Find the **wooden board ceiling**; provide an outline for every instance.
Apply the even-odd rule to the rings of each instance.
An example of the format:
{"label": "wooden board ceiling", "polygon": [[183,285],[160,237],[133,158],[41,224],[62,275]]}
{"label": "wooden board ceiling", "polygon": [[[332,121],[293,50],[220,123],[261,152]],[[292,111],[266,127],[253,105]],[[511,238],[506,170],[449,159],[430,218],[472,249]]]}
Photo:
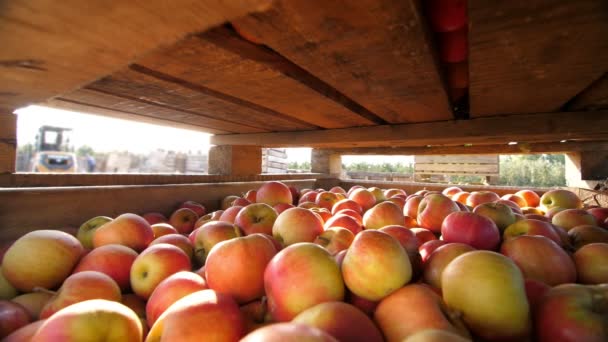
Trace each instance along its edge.
{"label": "wooden board ceiling", "polygon": [[[606,76],[608,68],[608,53],[608,3],[604,0],[531,0],[527,1],[469,0],[469,93],[468,114],[456,113],[447,96],[444,72],[437,58],[436,36],[430,32],[427,18],[418,0],[276,0],[267,10],[256,12],[208,30],[208,23],[215,23],[213,16],[199,26],[201,30],[177,42],[144,54],[125,54],[131,63],[104,65],[105,74],[97,69],[45,90],[39,76],[30,98],[56,96],[47,102],[51,106],[199,130],[215,134],[211,143],[275,146],[355,147],[490,144],[520,141],[552,142],[567,139],[608,139],[608,132],[600,124],[606,124],[605,102],[608,95]],[[234,17],[257,10],[267,2],[243,0],[226,10]],[[118,31],[112,36],[127,53],[129,39],[123,44]],[[0,87],[0,107],[20,102],[8,102]],[[191,32],[191,26],[184,24],[179,32]],[[219,1],[203,1],[220,9]],[[19,87],[32,86],[34,79],[28,80]],[[90,52],[69,59],[86,58]],[[154,41],[160,46],[165,38]],[[98,80],[88,82],[94,74]]]}

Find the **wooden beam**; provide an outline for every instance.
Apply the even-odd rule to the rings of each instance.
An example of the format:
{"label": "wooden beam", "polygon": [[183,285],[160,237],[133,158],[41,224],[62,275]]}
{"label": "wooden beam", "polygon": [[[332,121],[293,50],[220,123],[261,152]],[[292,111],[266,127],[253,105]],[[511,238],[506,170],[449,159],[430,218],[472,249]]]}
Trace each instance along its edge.
{"label": "wooden beam", "polygon": [[312,149],[311,154],[311,171],[315,173],[319,173],[333,176],[340,177],[342,172],[341,156],[340,155],[327,150],[317,149]]}
{"label": "wooden beam", "polygon": [[179,0],[168,2],[164,0],[135,1],[105,0],[82,1],[78,0],[53,1],[43,0],[15,0],[2,3],[0,18],[0,40],[2,47],[0,54],[0,107],[14,109],[30,104],[44,101],[54,96],[73,90],[126,66],[138,57],[162,45],[168,45],[193,32],[198,32],[248,13],[266,9],[271,0]]}
{"label": "wooden beam", "polygon": [[575,111],[584,110],[595,110],[608,109],[608,73],[605,73],[601,78],[594,82],[587,88],[568,103],[566,107],[569,110]]}
{"label": "wooden beam", "polygon": [[367,147],[408,146],[483,144],[505,144],[512,141],[539,142],[581,139],[594,140],[608,139],[608,111],[599,111],[595,112],[569,112],[488,117],[474,119],[397,125],[388,125],[368,127],[300,132],[286,132],[211,136],[210,143],[216,145],[254,145],[266,147]]}
{"label": "wooden beam", "polygon": [[445,91],[433,55],[429,37],[418,1],[414,0],[286,0],[276,1],[269,11],[233,21],[234,25],[308,71],[389,123],[422,122],[451,119],[452,115]]}
{"label": "wooden beam", "polygon": [[608,29],[608,2],[604,0],[567,0],[563,1],[545,0],[507,1],[497,0],[469,0],[469,23],[470,117],[476,117],[515,113],[534,113],[558,111],[567,102],[608,70],[608,40],[606,36]]}
{"label": "wooden beam", "polygon": [[261,148],[256,146],[212,146],[209,151],[209,157],[208,161],[209,165],[208,169],[210,174],[229,175],[235,176],[254,175],[260,174],[262,171],[262,155]]}
{"label": "wooden beam", "polygon": [[17,115],[12,114],[10,110],[4,110],[0,109],[0,174],[15,172],[16,164],[17,134]]}

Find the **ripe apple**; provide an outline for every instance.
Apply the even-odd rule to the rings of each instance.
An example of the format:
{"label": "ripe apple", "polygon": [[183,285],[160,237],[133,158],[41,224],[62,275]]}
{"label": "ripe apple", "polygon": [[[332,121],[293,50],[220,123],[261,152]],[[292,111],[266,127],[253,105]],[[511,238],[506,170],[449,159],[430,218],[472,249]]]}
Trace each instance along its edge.
{"label": "ripe apple", "polygon": [[339,227],[347,229],[351,231],[355,235],[364,229],[362,226],[356,219],[351,216],[346,215],[342,214],[337,214],[330,218],[324,225],[324,229],[326,230],[333,227]]}
{"label": "ripe apple", "polygon": [[324,191],[325,192],[320,192],[317,196],[315,200],[315,202],[319,207],[324,208],[331,210],[335,203],[337,203],[339,200],[336,194],[332,192]]}
{"label": "ripe apple", "polygon": [[[270,206],[264,203],[254,203],[243,208],[236,216],[234,223],[247,235],[257,233],[261,233],[269,235],[272,235],[272,228],[279,214]],[[287,204],[277,204],[280,205],[289,205]]]}
{"label": "ripe apple", "polygon": [[75,237],[64,232],[53,230],[38,230],[26,234],[20,238],[7,250],[2,263],[2,274],[14,288],[24,292],[30,292],[36,287],[51,289],[57,288],[69,275],[84,253],[82,245]]}
{"label": "ripe apple", "polygon": [[198,217],[202,217],[206,214],[206,210],[205,206],[197,202],[190,200],[189,200],[182,203],[178,206],[178,210],[180,208],[187,208],[192,210],[196,213]]}
{"label": "ripe apple", "polygon": [[421,227],[426,228],[436,233],[441,232],[442,223],[449,214],[460,211],[457,205],[447,196],[439,194],[431,194],[424,197],[420,204],[418,209],[417,220]]}
{"label": "ripe apple", "polygon": [[310,191],[302,195],[298,201],[298,204],[301,204],[306,202],[310,202],[315,203],[316,199],[317,196],[319,192],[315,191]]}
{"label": "ripe apple", "polygon": [[174,227],[167,223],[157,223],[151,225],[154,235],[154,239],[155,239],[161,236],[171,234],[178,234],[177,230]]}
{"label": "ripe apple", "polygon": [[194,258],[200,265],[204,265],[209,252],[214,245],[222,241],[242,236],[242,232],[236,225],[221,221],[212,221],[203,225],[194,235],[190,241],[194,241]]}
{"label": "ripe apple", "polygon": [[410,228],[410,229],[416,236],[418,240],[420,246],[426,242],[429,241],[434,240],[438,240],[434,233],[429,230],[425,228],[416,227],[414,228]]}
{"label": "ripe apple", "polygon": [[565,251],[554,242],[543,236],[533,235],[523,235],[505,241],[501,247],[501,253],[512,259],[521,270],[525,279],[532,279],[540,281],[552,286],[576,281],[576,268],[572,259]]}
{"label": "ripe apple", "polygon": [[243,197],[252,203],[256,203],[257,201],[257,190],[253,189],[251,189],[247,191]]}
{"label": "ripe apple", "polygon": [[544,236],[548,238],[557,244],[563,247],[563,243],[560,237],[554,228],[550,223],[544,221],[532,219],[524,219],[514,223],[510,225],[504,230],[503,235],[503,239],[506,241],[515,237],[523,235],[539,235]]}
{"label": "ripe apple", "polygon": [[279,323],[267,325],[253,331],[240,340],[240,342],[257,342],[261,341],[268,342],[302,341],[327,342],[337,342],[337,340],[327,333],[320,329],[311,326],[288,322],[290,323]]}
{"label": "ripe apple", "polygon": [[30,316],[24,307],[14,302],[5,300],[0,300],[0,339],[4,339],[8,335],[30,323]]}
{"label": "ripe apple", "polygon": [[108,222],[112,221],[112,218],[105,216],[98,216],[88,220],[81,225],[78,230],[76,237],[81,243],[84,248],[89,249],[93,249],[93,236],[95,232],[99,227]]}
{"label": "ripe apple", "polygon": [[382,334],[378,328],[366,314],[354,306],[343,302],[326,302],[314,306],[303,311],[292,320],[293,323],[299,323],[320,329],[337,339],[339,341],[375,341],[380,342],[384,341]]}
{"label": "ripe apple", "polygon": [[501,199],[511,201],[516,204],[519,208],[528,206],[527,201],[522,197],[518,195],[512,194],[507,194],[502,196],[501,195]]}
{"label": "ripe apple", "polygon": [[459,187],[453,186],[452,186],[444,189],[443,189],[441,193],[446,196],[451,197],[457,193],[464,191]]}
{"label": "ripe apple", "polygon": [[535,207],[539,206],[540,202],[540,198],[538,194],[532,190],[527,189],[523,189],[516,192],[515,195],[522,197],[525,200],[526,204],[525,206],[530,207]]}
{"label": "ripe apple", "polygon": [[296,207],[292,204],[280,203],[276,205],[272,208],[278,213],[276,214],[279,214],[288,209]]}
{"label": "ripe apple", "polygon": [[151,295],[145,307],[145,316],[147,320],[148,326],[152,327],[159,317],[174,303],[178,300],[192,293],[203,290],[208,289],[206,281],[200,276],[192,272],[182,271],[172,275],[160,282]]}
{"label": "ripe apple", "polygon": [[138,255],[135,251],[125,246],[119,245],[105,245],[93,250],[83,257],[74,270],[74,274],[79,272],[88,271],[95,271],[103,273],[113,279],[123,292],[127,292],[130,288],[130,273],[131,267]]}
{"label": "ripe apple", "polygon": [[595,207],[597,208],[593,208],[587,209],[587,212],[594,216],[599,226],[603,228],[608,229],[608,208],[604,207]]}
{"label": "ripe apple", "polygon": [[270,318],[267,311],[267,302],[265,298],[260,299],[240,306],[240,310],[245,323],[245,330],[247,334],[257,329],[270,324]]}
{"label": "ripe apple", "polygon": [[386,200],[387,199],[384,194],[384,191],[381,189],[377,187],[371,187],[367,190],[373,194],[376,200],[376,204]]}
{"label": "ripe apple", "polygon": [[362,207],[363,213],[372,207],[376,204],[376,198],[369,190],[365,189],[356,189],[351,193],[349,194],[348,198],[358,203]]}
{"label": "ripe apple", "polygon": [[83,271],[69,276],[64,282],[58,291],[46,304],[40,312],[40,319],[47,319],[60,310],[76,303],[94,299],[102,299],[121,302],[121,293],[120,289],[114,280],[104,273],[93,271]]}
{"label": "ripe apple", "polygon": [[526,219],[533,219],[542,221],[551,223],[550,222],[552,221],[549,218],[543,215],[535,214],[527,214],[523,216]]}
{"label": "ripe apple", "polygon": [[523,215],[522,209],[519,206],[519,205],[514,202],[510,200],[507,200],[501,199],[492,203],[498,203],[503,204],[509,206],[513,213]]}
{"label": "ripe apple", "polygon": [[560,207],[553,207],[545,212],[544,215],[550,219],[551,221],[555,215],[560,212],[566,210],[566,208]]}
{"label": "ripe apple", "polygon": [[500,243],[500,232],[495,223],[488,218],[475,213],[465,212],[456,212],[447,216],[443,222],[441,228],[442,237],[445,242],[458,242],[467,244],[477,249],[496,250]]}
{"label": "ripe apple", "polygon": [[570,240],[574,249],[578,249],[588,244],[593,243],[608,243],[608,230],[601,228],[597,226],[589,225],[580,225],[582,226],[577,226],[569,230],[567,233],[570,238]]}
{"label": "ripe apple", "polygon": [[502,232],[506,229],[506,227],[512,224],[516,221],[515,216],[513,212],[510,207],[504,204],[498,203],[486,202],[488,203],[483,203],[475,207],[472,212],[479,215],[486,217],[492,220],[496,225],[498,229]]}
{"label": "ripe apple", "polygon": [[483,203],[492,202],[496,202],[494,201],[500,200],[500,198],[496,193],[489,191],[474,191],[469,195],[466,201],[466,205],[473,207],[473,208]]}
{"label": "ripe apple", "polygon": [[220,217],[219,220],[225,222],[234,223],[237,215],[237,214],[245,207],[236,205],[229,208],[225,210],[224,211]]}
{"label": "ripe apple", "polygon": [[454,333],[443,330],[433,329],[427,329],[418,332],[412,335],[402,342],[467,342],[471,340]]}
{"label": "ripe apple", "polygon": [[403,212],[405,204],[405,199],[401,197],[392,197],[388,199],[385,201],[391,202],[398,206],[401,212]]}
{"label": "ripe apple", "polygon": [[526,295],[523,275],[514,262],[505,256],[491,251],[472,251],[459,256],[447,265],[443,272],[441,281],[444,300],[448,307],[462,312],[465,323],[472,331],[476,335],[483,339],[493,340],[512,339],[523,339],[530,333],[531,327],[530,310]]}
{"label": "ripe apple", "polygon": [[133,214],[127,213],[119,216],[113,220],[103,225],[97,229],[93,237],[93,244],[95,248],[105,245],[112,244],[120,244],[131,248],[137,252],[139,252],[146,248],[154,238],[154,233],[149,223],[140,216]]}
{"label": "ripe apple", "polygon": [[[229,195],[225,197],[220,201],[220,209],[224,210],[232,206],[232,204],[235,200],[239,198],[238,196],[234,195]],[[201,217],[208,215],[207,213],[206,215],[202,215]]]}
{"label": "ripe apple", "polygon": [[396,195],[401,195],[407,197],[407,194],[405,190],[401,189],[392,188],[384,191],[384,195],[387,199],[391,198]]}
{"label": "ripe apple", "polygon": [[347,192],[347,196],[350,196],[351,193],[358,189],[364,189],[366,188],[360,185],[355,185],[351,187]]}
{"label": "ripe apple", "polygon": [[313,243],[317,244],[325,248],[331,255],[335,255],[341,251],[348,249],[354,239],[355,235],[349,230],[345,228],[339,227],[331,227],[324,230],[320,235],[316,237]]}
{"label": "ripe apple", "polygon": [[334,215],[340,211],[345,209],[349,209],[353,210],[360,215],[361,215],[363,210],[361,206],[356,202],[347,198],[339,201],[335,203],[331,209],[332,216],[333,215]]}
{"label": "ripe apple", "polygon": [[573,257],[577,270],[579,282],[585,284],[597,284],[608,283],[608,243],[593,243],[586,245],[576,251]]}
{"label": "ripe apple", "polygon": [[577,226],[584,225],[590,225],[595,226],[598,224],[595,217],[589,213],[585,210],[581,209],[566,209],[555,214],[552,218],[552,224],[559,226],[563,228],[567,231]]}
{"label": "ripe apple", "polygon": [[343,215],[347,215],[353,217],[362,227],[362,215],[355,211],[356,210],[348,209],[342,209],[335,213],[333,216],[337,216],[343,214]]}
{"label": "ripe apple", "polygon": [[308,209],[312,209],[317,208],[319,207],[313,202],[310,202],[307,201],[299,203],[297,207]]}
{"label": "ripe apple", "polygon": [[410,197],[406,200],[406,202],[403,210],[403,214],[410,217],[414,219],[416,219],[418,214],[418,208],[420,203],[424,197],[419,195],[415,195]]}
{"label": "ripe apple", "polygon": [[286,210],[277,217],[273,225],[272,232],[273,237],[279,241],[282,245],[287,246],[299,242],[312,242],[319,235],[323,232],[323,222],[315,213],[310,210],[296,207]]}
{"label": "ripe apple", "polygon": [[289,188],[292,195],[292,203],[289,203],[295,206],[298,203],[300,195],[300,192],[296,187],[292,186],[287,187]]}
{"label": "ripe apple", "polygon": [[264,293],[264,271],[267,265],[277,252],[272,242],[264,235],[259,233],[223,241],[215,245],[209,253],[205,267],[205,278],[210,288],[220,293],[229,295],[240,304],[246,303],[262,297]]}
{"label": "ripe apple", "polygon": [[271,207],[279,203],[284,203],[293,204],[293,197],[291,192],[288,186],[281,182],[277,181],[270,181],[265,183],[257,190],[256,199],[256,203],[263,203],[267,204]]}
{"label": "ripe apple", "polygon": [[367,229],[377,229],[381,228],[385,226],[394,225],[399,225],[403,224],[404,220],[404,216],[401,209],[396,205],[389,201],[385,201],[377,204],[373,207],[366,211],[363,217],[363,226]]}
{"label": "ripe apple", "polygon": [[182,207],[178,209],[172,213],[169,219],[169,224],[173,226],[179,233],[183,234],[187,234],[191,232],[194,228],[195,224],[199,218],[195,211],[191,209]]}
{"label": "ripe apple", "polygon": [[351,292],[367,300],[376,301],[380,300],[410,281],[412,276],[412,267],[407,253],[398,241],[388,234],[374,230],[365,230],[357,234],[346,254],[342,266],[342,274],[346,285]]}
{"label": "ripe apple", "polygon": [[421,257],[422,262],[425,263],[429,258],[432,253],[438,248],[442,246],[447,244],[448,242],[441,240],[430,240],[420,245],[419,249],[419,253]]}
{"label": "ripe apple", "polygon": [[5,337],[2,341],[5,342],[16,342],[31,341],[33,337],[41,326],[47,321],[45,320],[38,320],[21,327],[14,331]]}
{"label": "ripe apple", "polygon": [[550,289],[544,296],[535,316],[537,338],[539,342],[560,341],[566,342],[583,341],[608,341],[608,331],[606,331],[606,322],[608,318],[608,285],[594,285],[564,284]]}
{"label": "ripe apple", "polygon": [[374,319],[382,331],[387,341],[402,341],[408,337],[420,331],[431,329],[438,329],[455,333],[470,339],[468,332],[461,321],[458,318],[454,320],[455,315],[451,310],[447,308],[440,297],[428,287],[422,284],[410,284],[399,289],[381,301],[374,312]]}
{"label": "ripe apple", "polygon": [[346,194],[346,190],[340,186],[333,186],[329,191],[333,193],[339,193]]}
{"label": "ripe apple", "polygon": [[457,257],[468,252],[474,251],[476,249],[464,243],[449,243],[437,247],[428,257],[425,263],[423,276],[424,282],[435,288],[440,290],[442,288],[441,281],[441,276],[446,266]]}
{"label": "ripe apple", "polygon": [[458,202],[465,205],[467,204],[468,197],[470,196],[470,192],[464,191],[463,191],[455,194],[450,197],[453,201]]}
{"label": "ripe apple", "polygon": [[15,298],[19,293],[17,289],[12,285],[9,282],[5,277],[2,272],[2,267],[0,264],[0,300],[9,300]]}
{"label": "ripe apple", "polygon": [[171,275],[180,271],[189,271],[191,268],[190,258],[179,248],[169,244],[155,244],[142,252],[135,260],[130,271],[130,279],[133,292],[144,299],[148,299],[159,283]]}
{"label": "ripe apple", "polygon": [[36,292],[32,292],[20,295],[12,299],[11,301],[19,304],[25,308],[29,315],[32,322],[40,319],[40,313],[44,307],[55,294],[51,291],[41,290]]}
{"label": "ripe apple", "polygon": [[268,303],[269,312],[273,319],[278,322],[290,321],[301,312],[317,304],[330,301],[342,301],[344,297],[344,284],[339,267],[330,254],[324,248],[312,243],[299,243],[288,246],[281,251],[270,261],[264,272],[264,282]]}
{"label": "ripe apple", "polygon": [[194,228],[195,229],[200,227],[206,223],[212,221],[218,221],[222,214],[223,214],[224,210],[218,210],[199,218],[195,223]]}
{"label": "ripe apple", "polygon": [[99,299],[85,301],[71,305],[59,311],[45,321],[32,338],[31,342],[52,341],[85,341],[89,342],[114,341],[143,341],[143,331],[141,322],[135,313],[124,305],[118,302]]}
{"label": "ripe apple", "polygon": [[420,245],[419,241],[414,232],[402,226],[398,225],[389,225],[378,230],[380,231],[389,234],[399,242],[409,255],[411,253],[417,253]]}
{"label": "ripe apple", "polygon": [[192,260],[194,253],[194,248],[191,241],[185,236],[180,234],[168,234],[170,235],[165,235],[158,238],[154,240],[150,243],[150,246],[157,244],[164,243],[170,244],[175,246],[179,248]]}
{"label": "ripe apple", "polygon": [[541,196],[540,201],[540,208],[545,212],[554,207],[559,207],[569,209],[579,209],[583,207],[583,204],[581,200],[576,194],[571,191],[563,189],[555,189],[546,192]]}

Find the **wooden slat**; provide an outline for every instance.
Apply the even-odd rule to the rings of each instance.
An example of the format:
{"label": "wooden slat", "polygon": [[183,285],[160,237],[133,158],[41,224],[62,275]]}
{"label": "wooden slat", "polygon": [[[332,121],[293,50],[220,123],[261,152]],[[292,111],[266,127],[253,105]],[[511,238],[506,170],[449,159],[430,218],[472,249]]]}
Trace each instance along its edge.
{"label": "wooden slat", "polygon": [[250,43],[232,34],[225,28],[217,28],[195,37],[191,37],[177,44],[139,60],[138,64],[184,80],[190,83],[204,87],[257,104],[264,107],[305,121],[323,128],[334,128],[371,125],[374,121],[354,113],[339,103],[333,101],[330,91],[318,92],[300,80],[307,72],[283,57],[264,47]]}
{"label": "wooden slat", "polygon": [[368,147],[446,145],[481,144],[505,144],[511,141],[534,142],[558,141],[564,139],[608,140],[608,111],[597,111],[595,112],[571,112],[502,116],[440,122],[379,126],[318,131],[268,133],[233,135],[217,135],[210,138],[211,145],[249,145],[285,147],[309,146],[314,147]]}
{"label": "wooden slat", "polygon": [[128,97],[122,97],[84,88],[61,96],[58,100],[66,101],[79,104],[92,105],[103,109],[116,110],[122,112],[131,113],[175,122],[179,122],[208,127],[212,130],[218,129],[222,131],[234,132],[267,132],[267,130],[242,124],[204,117],[196,113],[190,113],[185,111],[157,105],[152,102],[138,101]]}
{"label": "wooden slat", "polygon": [[256,10],[264,10],[271,0],[177,0],[169,2],[165,0],[129,1],[113,0],[67,0],[61,1],[39,0],[13,0],[2,2],[0,14],[0,41],[2,45],[0,52],[0,108],[15,109],[31,103],[41,102],[56,95],[70,91],[121,68],[140,56],[157,47],[175,42],[189,33],[200,31]]}
{"label": "wooden slat", "polygon": [[0,174],[11,173],[15,171],[17,140],[17,116],[13,114],[9,111],[0,109]]}
{"label": "wooden slat", "polygon": [[139,102],[151,103],[171,110],[199,115],[210,119],[228,122],[232,124],[244,125],[270,131],[300,130],[316,128],[299,120],[284,116],[280,113],[264,112],[223,100],[205,93],[205,89],[197,87],[191,88],[186,87],[179,79],[174,83],[140,72],[129,69],[125,69],[110,76],[106,77],[87,86],[87,89],[94,90]]}
{"label": "wooden slat", "polygon": [[603,77],[599,79],[586,89],[569,103],[567,107],[568,110],[595,110],[608,109],[608,72]]}
{"label": "wooden slat", "polygon": [[390,123],[421,122],[451,119],[452,115],[442,83],[433,58],[426,28],[420,14],[419,0],[286,0],[276,1],[271,10],[232,22],[238,27],[340,91],[353,100]]}
{"label": "wooden slat", "polygon": [[498,164],[498,156],[480,155],[467,156],[467,155],[454,156],[446,155],[426,155],[422,156],[415,156],[415,162],[420,164],[427,163],[456,163],[479,164]]}
{"label": "wooden slat", "polygon": [[466,163],[458,164],[441,164],[419,163],[415,163],[414,167],[417,174],[467,174],[490,175],[498,175],[499,169],[498,164],[470,164]]}
{"label": "wooden slat", "polygon": [[470,80],[470,116],[475,117],[511,113],[528,113],[557,111],[568,101],[608,70],[608,40],[606,34],[608,30],[608,2],[604,0],[568,0],[564,1],[544,0],[511,1],[491,0],[470,0],[469,4]]}

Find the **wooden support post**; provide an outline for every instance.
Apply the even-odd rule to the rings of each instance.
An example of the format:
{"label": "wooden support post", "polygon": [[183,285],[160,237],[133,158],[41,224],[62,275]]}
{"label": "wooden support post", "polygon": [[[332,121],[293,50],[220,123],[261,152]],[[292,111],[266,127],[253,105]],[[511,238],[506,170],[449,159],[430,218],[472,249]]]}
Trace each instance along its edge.
{"label": "wooden support post", "polygon": [[339,178],[342,172],[341,155],[339,154],[333,153],[327,150],[319,149],[313,149],[311,153],[311,172],[316,173],[320,173],[330,175]]}
{"label": "wooden support post", "polygon": [[236,146],[224,145],[222,146],[212,146],[209,151],[208,168],[210,174],[231,175],[235,176],[256,175],[261,173],[262,157],[261,148],[257,146]]}
{"label": "wooden support post", "polygon": [[0,174],[9,173],[14,173],[16,169],[16,160],[17,138],[16,130],[17,128],[17,116],[11,113],[11,111],[0,110]]}
{"label": "wooden support post", "polygon": [[601,151],[584,151],[566,154],[566,181],[568,186],[573,187],[589,188],[593,189],[598,182],[608,180],[608,151],[603,150]]}

